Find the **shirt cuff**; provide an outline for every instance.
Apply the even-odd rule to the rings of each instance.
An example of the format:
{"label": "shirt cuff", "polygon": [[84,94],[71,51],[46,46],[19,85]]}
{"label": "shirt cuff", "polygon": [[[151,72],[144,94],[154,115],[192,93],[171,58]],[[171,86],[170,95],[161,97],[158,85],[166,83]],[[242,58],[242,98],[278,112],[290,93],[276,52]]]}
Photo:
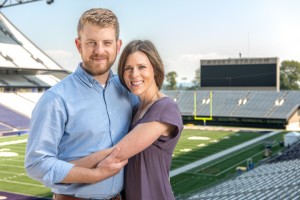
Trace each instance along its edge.
{"label": "shirt cuff", "polygon": [[59,160],[56,161],[56,162],[51,168],[45,175],[43,179],[43,181],[46,187],[53,187],[54,184],[61,183],[66,176],[67,176],[71,169],[72,167],[73,169],[74,164],[67,162]]}

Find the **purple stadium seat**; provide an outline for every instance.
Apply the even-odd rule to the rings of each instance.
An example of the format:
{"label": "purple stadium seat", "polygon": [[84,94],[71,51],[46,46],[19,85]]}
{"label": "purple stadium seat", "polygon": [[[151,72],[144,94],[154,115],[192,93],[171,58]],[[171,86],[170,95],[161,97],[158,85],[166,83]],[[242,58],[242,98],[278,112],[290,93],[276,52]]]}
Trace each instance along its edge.
{"label": "purple stadium seat", "polygon": [[[11,110],[5,107],[0,105],[0,122],[1,122],[8,125],[18,129],[28,129],[29,127],[30,119]],[[0,130],[2,130],[1,128],[0,126]]]}

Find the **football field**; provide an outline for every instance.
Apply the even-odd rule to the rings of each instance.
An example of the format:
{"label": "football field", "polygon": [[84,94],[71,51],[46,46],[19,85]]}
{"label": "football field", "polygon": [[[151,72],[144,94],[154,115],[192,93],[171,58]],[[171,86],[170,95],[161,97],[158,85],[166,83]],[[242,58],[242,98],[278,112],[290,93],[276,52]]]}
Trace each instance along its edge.
{"label": "football field", "polygon": [[31,179],[26,175],[24,167],[24,157],[26,144],[28,135],[22,135],[20,136],[14,136],[0,137],[0,191],[10,192],[13,193],[29,195],[39,197],[51,197],[50,190],[44,187],[43,185],[36,181]]}
{"label": "football field", "polygon": [[[26,144],[28,134],[18,136],[0,137],[0,191],[37,197],[51,198],[52,195],[49,189],[44,187],[42,184],[28,177],[25,172],[24,167],[24,157]],[[185,129],[175,150],[173,155],[172,170],[224,150],[262,135],[262,133],[250,132],[219,131],[207,130],[187,130]],[[264,143],[259,143],[246,148],[242,151],[236,152],[223,158],[188,171],[171,178],[171,182],[175,195],[181,197],[194,191],[198,190],[234,174],[236,166],[245,166],[247,163],[247,159],[251,158],[255,162],[262,158],[264,150]],[[282,134],[274,136],[273,140],[280,141],[282,138]],[[0,197],[4,195],[0,192]]]}

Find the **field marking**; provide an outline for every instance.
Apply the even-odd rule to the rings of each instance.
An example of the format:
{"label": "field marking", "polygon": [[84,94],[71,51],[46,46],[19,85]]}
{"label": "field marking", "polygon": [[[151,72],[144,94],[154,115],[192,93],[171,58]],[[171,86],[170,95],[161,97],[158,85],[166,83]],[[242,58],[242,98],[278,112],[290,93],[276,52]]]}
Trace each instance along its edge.
{"label": "field marking", "polygon": [[[10,138],[9,140],[5,140],[1,138],[0,143],[0,152],[4,153],[5,152],[15,152],[19,154],[19,156],[15,157],[0,157],[0,166],[5,169],[0,170],[0,183],[1,185],[5,185],[12,186],[12,188],[16,188],[17,189],[12,193],[15,193],[21,195],[27,195],[29,194],[20,193],[16,192],[19,190],[17,188],[22,188],[26,187],[31,188],[36,188],[33,190],[39,191],[47,188],[43,185],[38,182],[35,182],[27,180],[28,176],[27,175],[23,170],[21,172],[20,170],[20,169],[24,169],[24,156],[25,158],[24,147],[27,143],[27,139],[23,137],[17,137],[15,138]],[[30,196],[31,197],[39,198],[52,199],[47,197],[32,194],[31,193]],[[4,170],[6,169],[5,168],[9,169],[13,169],[9,171]],[[20,171],[20,172],[19,173],[15,171]],[[6,163],[6,162],[10,162],[11,163]],[[51,192],[50,189],[49,192]]]}
{"label": "field marking", "polygon": [[18,140],[5,142],[1,142],[0,145],[0,146],[4,146],[14,144],[26,143],[27,141],[27,139],[21,139],[23,140]]}
{"label": "field marking", "polygon": [[24,166],[8,165],[6,164],[0,164],[0,166],[5,166],[13,168],[19,168],[24,169]]}
{"label": "field marking", "polygon": [[22,173],[16,173],[12,172],[2,171],[0,169],[0,173],[8,174],[21,175],[19,174],[27,176],[26,174]]}
{"label": "field marking", "polygon": [[186,165],[182,167],[175,169],[170,172],[170,178],[179,174],[187,171],[197,167],[201,165],[216,159],[223,157],[223,156],[231,153],[236,151],[253,144],[259,141],[263,140],[267,138],[275,135],[281,132],[282,131],[276,131],[269,133],[257,138],[251,140],[235,146],[231,148],[227,149],[223,151],[210,156],[204,158],[194,162]]}
{"label": "field marking", "polygon": [[45,186],[36,184],[27,183],[15,181],[11,181],[2,179],[0,179],[0,182],[15,183],[16,184],[25,185],[39,187],[45,188]]}
{"label": "field marking", "polygon": [[0,157],[17,157],[19,154],[15,152],[0,152]]}
{"label": "field marking", "polygon": [[15,162],[24,163],[24,158],[23,160],[18,158],[20,158],[20,156],[16,157],[12,157],[6,158],[8,157],[3,158],[5,157],[0,157],[0,161],[6,162],[5,161],[11,162]]}
{"label": "field marking", "polygon": [[17,173],[6,172],[6,174],[13,174],[13,176],[5,177],[0,179],[0,182],[6,182],[19,184],[26,185],[41,187],[45,187],[45,186],[38,184],[30,183],[15,181],[9,180],[12,179],[18,179],[18,177],[25,177],[23,176],[27,177],[28,176],[24,173],[20,173],[16,174]]}
{"label": "field marking", "polygon": [[186,139],[191,140],[211,140],[211,138],[210,137],[198,136],[191,136]]}

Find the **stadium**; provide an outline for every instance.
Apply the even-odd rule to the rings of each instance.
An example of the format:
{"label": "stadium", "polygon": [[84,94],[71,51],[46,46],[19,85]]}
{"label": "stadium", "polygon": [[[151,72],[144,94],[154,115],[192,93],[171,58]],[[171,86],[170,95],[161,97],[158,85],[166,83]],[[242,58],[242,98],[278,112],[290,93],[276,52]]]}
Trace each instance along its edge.
{"label": "stadium", "polygon": [[[300,134],[296,131],[300,131],[300,91],[279,91],[279,70],[277,58],[237,58],[239,59],[202,60],[202,90],[183,90],[163,91],[177,103],[180,109],[185,127],[174,153],[170,175],[170,179],[176,199],[300,199],[300,175],[299,168]],[[30,119],[32,110],[44,91],[57,83],[70,73],[48,56],[15,27],[4,15],[0,12],[0,181],[0,199],[51,199],[51,191],[40,183],[29,178],[26,174],[24,168],[24,155],[28,133]],[[227,65],[226,74],[220,73],[219,81],[210,81],[215,78],[209,75],[215,74]],[[252,76],[244,77],[240,74],[249,74],[249,69],[267,76]],[[229,75],[238,70],[238,74]],[[243,83],[252,83],[247,85]]]}

